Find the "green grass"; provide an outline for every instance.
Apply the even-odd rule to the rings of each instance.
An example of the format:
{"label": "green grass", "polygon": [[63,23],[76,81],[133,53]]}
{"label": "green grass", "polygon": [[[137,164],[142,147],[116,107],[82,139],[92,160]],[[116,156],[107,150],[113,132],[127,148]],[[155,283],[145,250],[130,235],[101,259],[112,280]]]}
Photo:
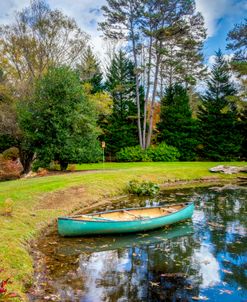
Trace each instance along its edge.
{"label": "green grass", "polygon": [[[227,164],[225,163],[199,162],[177,162],[173,163],[106,163],[77,165],[77,170],[105,170],[89,173],[77,173],[63,174],[44,177],[11,181],[0,183],[0,212],[6,211],[5,199],[10,198],[13,202],[12,217],[0,216],[0,268],[5,269],[0,278],[10,277],[14,281],[10,288],[15,291],[21,294],[23,299],[25,299],[25,289],[24,284],[30,282],[33,271],[32,264],[32,259],[28,252],[27,246],[27,241],[37,236],[42,228],[49,222],[56,217],[71,211],[71,206],[69,203],[67,209],[60,208],[58,203],[56,208],[52,210],[44,207],[39,207],[45,199],[50,197],[46,194],[61,190],[65,190],[71,187],[82,186],[85,190],[85,196],[89,201],[116,195],[121,193],[127,182],[132,179],[142,179],[155,181],[161,184],[168,181],[197,179],[208,176],[216,175],[221,178],[231,179],[237,175],[231,175],[213,174],[208,171],[209,168],[219,164]],[[227,163],[231,165],[245,165],[245,163]],[[76,208],[80,204],[74,204]]]}

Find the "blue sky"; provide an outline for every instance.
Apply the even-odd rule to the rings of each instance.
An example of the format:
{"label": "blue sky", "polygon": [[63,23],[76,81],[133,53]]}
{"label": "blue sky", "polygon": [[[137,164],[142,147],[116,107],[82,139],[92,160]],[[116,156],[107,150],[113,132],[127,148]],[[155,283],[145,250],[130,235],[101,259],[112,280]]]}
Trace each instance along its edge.
{"label": "blue sky", "polygon": [[[204,17],[208,35],[204,48],[205,60],[207,62],[217,49],[221,48],[225,53],[226,39],[227,33],[236,23],[240,23],[247,15],[247,0],[195,0],[196,4],[197,10],[201,12]],[[91,35],[92,44],[98,56],[106,48],[101,37],[101,33],[97,31],[97,22],[103,20],[100,11],[101,6],[106,3],[106,0],[46,0],[52,8],[57,8],[61,10],[66,14],[75,18],[80,27]],[[15,11],[22,9],[30,3],[29,0],[0,0],[0,23],[5,24],[10,23],[14,18]]]}
{"label": "blue sky", "polygon": [[205,59],[209,60],[209,57],[213,55],[215,51],[221,48],[223,52],[231,53],[225,50],[227,33],[231,30],[236,23],[241,23],[247,15],[247,0],[196,0],[197,5],[197,9],[202,12],[205,20],[205,24],[208,30],[208,37],[205,43],[204,48]]}

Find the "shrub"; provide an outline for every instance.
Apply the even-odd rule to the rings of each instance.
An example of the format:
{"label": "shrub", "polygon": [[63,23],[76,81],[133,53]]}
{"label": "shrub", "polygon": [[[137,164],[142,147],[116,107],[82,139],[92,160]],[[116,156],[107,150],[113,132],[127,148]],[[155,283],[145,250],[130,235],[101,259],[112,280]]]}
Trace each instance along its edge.
{"label": "shrub", "polygon": [[117,161],[124,162],[136,162],[147,161],[151,161],[151,160],[148,156],[145,150],[143,150],[140,146],[137,146],[133,147],[127,147],[123,148],[118,152],[116,153],[116,157]]}
{"label": "shrub", "polygon": [[61,169],[60,165],[58,161],[52,161],[50,164],[48,169],[52,171],[60,171]]}
{"label": "shrub", "polygon": [[67,170],[70,171],[76,171],[76,165],[74,164],[69,164]]}
{"label": "shrub", "polygon": [[0,154],[0,181],[6,180],[10,180],[19,178],[22,170],[23,170],[23,168],[19,161],[8,160],[4,158],[2,154]]}
{"label": "shrub", "polygon": [[139,161],[145,162],[152,161],[156,162],[161,161],[167,161],[165,162],[172,161],[177,161],[180,155],[178,151],[175,147],[169,146],[164,143],[159,144],[161,145],[156,146],[152,146],[147,149],[148,150],[143,150],[140,146],[130,147],[126,147],[120,150],[116,155],[117,162],[118,161],[123,162],[141,162]]}
{"label": "shrub", "polygon": [[48,174],[48,170],[44,168],[38,168],[37,173],[38,176],[46,176]]}
{"label": "shrub", "polygon": [[178,151],[175,147],[171,146],[169,146],[165,143],[164,142],[157,146],[152,146],[147,150],[148,156],[148,157],[152,159],[152,161],[157,162],[162,161],[166,162],[177,161],[180,155]]}
{"label": "shrub", "polygon": [[7,160],[17,160],[15,159],[19,158],[19,149],[15,147],[12,147],[6,150],[1,154],[3,154],[3,158]]}
{"label": "shrub", "polygon": [[137,180],[130,180],[126,187],[127,192],[131,194],[135,194],[139,196],[153,196],[158,194],[160,189],[159,185],[150,181],[144,181],[140,182]]}
{"label": "shrub", "polygon": [[50,168],[49,164],[45,161],[37,159],[36,158],[32,165],[32,170],[33,172],[37,172],[39,169],[43,168],[47,169]]}

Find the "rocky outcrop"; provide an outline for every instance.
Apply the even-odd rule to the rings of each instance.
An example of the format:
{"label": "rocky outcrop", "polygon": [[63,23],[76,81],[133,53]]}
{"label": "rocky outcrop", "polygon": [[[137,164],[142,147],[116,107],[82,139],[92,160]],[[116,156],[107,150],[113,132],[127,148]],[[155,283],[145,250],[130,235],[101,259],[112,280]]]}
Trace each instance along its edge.
{"label": "rocky outcrop", "polygon": [[229,166],[219,165],[215,167],[209,169],[210,173],[211,172],[217,173],[216,172],[227,174],[232,174],[243,173],[247,173],[247,166],[241,167],[233,166]]}

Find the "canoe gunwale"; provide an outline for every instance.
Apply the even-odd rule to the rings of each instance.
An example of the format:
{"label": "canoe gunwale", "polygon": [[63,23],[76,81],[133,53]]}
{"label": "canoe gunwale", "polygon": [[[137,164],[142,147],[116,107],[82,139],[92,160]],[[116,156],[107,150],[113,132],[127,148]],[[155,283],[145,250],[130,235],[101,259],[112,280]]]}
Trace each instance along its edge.
{"label": "canoe gunwale", "polygon": [[[131,220],[106,220],[96,220],[76,219],[76,217],[75,216],[67,217],[58,217],[58,220],[70,220],[75,221],[75,220],[79,222],[93,223],[97,222],[98,223],[120,223],[118,222],[124,223],[128,223],[133,221],[137,222],[139,221],[152,220],[159,219],[164,217],[168,217],[185,210],[186,209],[191,206],[194,206],[194,202],[187,202],[185,203],[171,204],[164,206],[143,207],[135,208],[130,208],[114,210],[98,212],[91,214],[83,214],[84,216],[88,216],[90,219],[90,216],[101,214],[111,213],[123,211],[134,210],[147,209],[164,208],[168,208],[173,206],[184,205],[182,208],[172,213],[170,213],[156,217],[144,217],[139,219]],[[81,217],[79,214],[77,217]]]}

